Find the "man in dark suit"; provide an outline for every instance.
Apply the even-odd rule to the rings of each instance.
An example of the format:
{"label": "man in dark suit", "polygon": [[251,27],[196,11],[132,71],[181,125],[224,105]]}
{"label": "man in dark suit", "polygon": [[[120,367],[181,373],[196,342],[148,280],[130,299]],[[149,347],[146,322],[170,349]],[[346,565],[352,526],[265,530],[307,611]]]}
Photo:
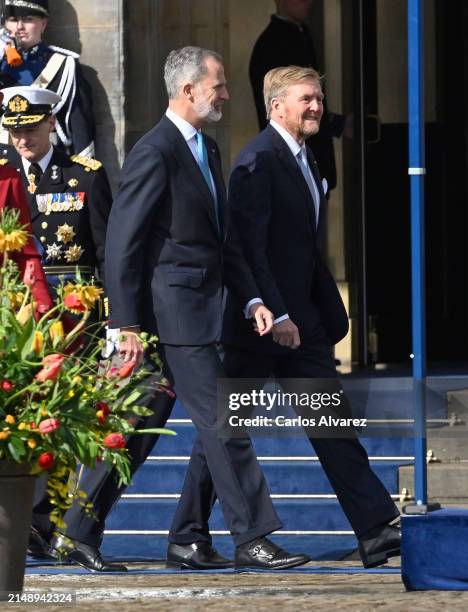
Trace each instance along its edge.
{"label": "man in dark suit", "polygon": [[[261,336],[271,329],[271,314],[262,303],[258,288],[235,240],[227,209],[219,151],[214,140],[202,134],[201,129],[207,122],[219,120],[228,95],[221,57],[214,52],[196,47],[186,47],[170,53],[165,64],[164,74],[170,106],[160,122],[135,145],[123,166],[120,189],[110,215],[106,251],[106,278],[111,310],[111,323],[126,336],[119,349],[126,359],[142,360],[144,352],[137,335],[140,330],[158,334],[160,340],[159,352],[178,397],[190,415],[198,431],[199,447],[215,486],[224,516],[236,544],[235,567],[251,566],[274,569],[297,566],[309,560],[306,555],[289,555],[264,536],[282,526],[270,500],[268,488],[249,439],[221,439],[217,431],[217,378],[225,376],[215,345],[221,331],[224,284],[239,297],[240,311],[245,308],[256,321]],[[233,566],[212,548],[209,534],[200,525],[199,534],[188,528],[171,534],[167,562],[171,567],[204,569]],[[186,480],[193,482],[193,476],[189,471]]]}
{"label": "man in dark suit", "polygon": [[[266,111],[263,98],[263,80],[266,73],[272,68],[291,65],[311,67],[319,71],[319,65],[311,34],[306,22],[313,0],[275,0],[277,8],[276,14],[271,16],[271,21],[256,41],[250,60],[249,73],[260,129],[263,130],[267,124]],[[345,129],[346,120],[345,116],[327,111],[326,102],[320,131],[308,138],[307,143],[311,148],[317,161],[321,176],[326,178],[330,191],[336,187],[336,168],[333,141],[333,137],[340,137]]]}
{"label": "man in dark suit", "polygon": [[[106,173],[100,162],[91,158],[68,155],[50,144],[49,135],[55,124],[53,110],[60,98],[50,90],[34,87],[14,87],[5,89],[3,126],[8,130],[14,146],[4,148],[0,164],[18,167],[27,194],[34,235],[49,286],[52,292],[60,280],[75,281],[77,269],[82,279],[96,278],[104,284],[104,264],[105,238],[112,197]],[[82,504],[76,502],[64,516],[68,539],[64,540],[62,536],[53,537],[55,528],[49,518],[51,508],[46,491],[47,479],[39,479],[36,488],[28,553],[38,558],[63,556],[59,549],[66,549],[66,558],[94,571],[105,572],[126,571],[123,565],[107,563],[100,555],[99,548],[102,540],[106,517],[125,488],[117,485],[115,474],[102,462],[93,470],[87,470],[80,484],[94,508],[94,516],[84,511]],[[145,390],[140,402],[155,411],[144,423],[145,428],[163,428],[172,408],[173,399],[167,395]],[[135,435],[128,440],[127,449],[131,458],[131,473],[135,472],[144,461],[157,440],[157,435]],[[160,378],[156,372],[144,385],[149,387]]]}
{"label": "man in dark suit", "polygon": [[[277,378],[288,380],[300,378],[336,380],[337,376],[333,354],[333,345],[345,336],[348,330],[347,315],[336,285],[324,261],[320,248],[323,211],[326,201],[316,161],[304,141],[318,131],[323,111],[323,96],[318,73],[311,68],[290,67],[273,69],[265,77],[265,103],[270,124],[242,150],[234,164],[229,186],[230,211],[244,248],[244,252],[262,296],[271,307],[275,317],[272,335],[259,341],[251,333],[249,322],[239,315],[240,306],[234,294],[228,294],[222,340],[225,350],[224,366],[228,377],[265,379],[272,372]],[[390,496],[370,467],[366,451],[352,433],[351,437],[310,439],[342,507],[358,538],[361,557],[365,568],[386,563],[388,557],[399,554],[400,531],[390,524],[399,514]],[[214,491],[200,461],[194,461],[190,468],[199,473],[203,491],[215,498]],[[181,503],[196,496],[194,489],[187,486],[183,491]],[[205,512],[203,524],[208,525],[209,509]]]}

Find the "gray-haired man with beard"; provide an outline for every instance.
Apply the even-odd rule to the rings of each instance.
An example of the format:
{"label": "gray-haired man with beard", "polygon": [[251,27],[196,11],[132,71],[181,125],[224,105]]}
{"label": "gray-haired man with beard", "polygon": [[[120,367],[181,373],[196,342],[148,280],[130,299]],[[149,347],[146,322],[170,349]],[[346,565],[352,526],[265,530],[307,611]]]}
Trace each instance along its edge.
{"label": "gray-haired man with beard", "polygon": [[[220,337],[224,286],[228,288],[256,321],[261,336],[272,328],[272,315],[262,302],[258,288],[235,240],[228,213],[219,152],[215,142],[200,131],[206,123],[221,119],[223,103],[229,99],[221,56],[212,51],[196,47],[186,47],[171,52],[166,61],[164,73],[170,106],[160,122],[137,143],[124,164],[119,192],[112,208],[108,226],[106,278],[111,311],[111,326],[122,330],[126,338],[120,345],[120,351],[126,360],[142,361],[144,352],[137,334],[141,331],[156,333],[160,338],[159,351],[174,390],[191,417],[198,431],[197,452],[202,455],[213,481],[225,519],[236,544],[235,566],[277,569],[296,566],[308,561],[307,555],[291,555],[264,537],[282,526],[272,504],[267,485],[249,439],[221,439],[217,431],[217,379],[225,376],[215,344]],[[212,548],[209,533],[201,523],[196,534],[192,525],[172,532],[168,552],[168,566],[182,568],[207,569],[234,566]],[[189,471],[186,478],[191,481],[194,475]]]}

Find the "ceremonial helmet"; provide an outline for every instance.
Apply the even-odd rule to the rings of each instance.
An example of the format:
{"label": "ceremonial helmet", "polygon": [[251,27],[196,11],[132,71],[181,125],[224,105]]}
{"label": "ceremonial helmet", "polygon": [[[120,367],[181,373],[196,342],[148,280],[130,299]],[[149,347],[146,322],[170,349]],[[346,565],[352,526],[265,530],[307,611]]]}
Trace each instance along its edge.
{"label": "ceremonial helmet", "polygon": [[49,17],[49,9],[48,0],[4,0],[3,18],[6,19],[10,17],[23,17],[29,15],[34,15],[42,17]]}

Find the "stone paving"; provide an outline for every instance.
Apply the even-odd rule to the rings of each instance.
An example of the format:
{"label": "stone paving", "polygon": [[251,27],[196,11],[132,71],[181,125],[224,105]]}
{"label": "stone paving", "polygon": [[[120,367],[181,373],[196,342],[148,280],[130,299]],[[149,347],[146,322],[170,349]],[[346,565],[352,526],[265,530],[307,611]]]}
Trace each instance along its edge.
{"label": "stone paving", "polygon": [[[293,612],[307,610],[329,611],[344,610],[362,611],[375,610],[403,612],[468,610],[468,592],[450,592],[434,591],[406,593],[399,574],[302,574],[248,573],[199,575],[201,574],[178,574],[111,576],[88,574],[71,575],[63,574],[53,575],[39,574],[26,576],[25,590],[58,592],[62,590],[76,591],[76,604],[71,606],[57,605],[37,605],[3,604],[0,609],[21,612],[43,610],[50,612],[69,610],[116,611],[162,610],[170,612],[210,612],[234,610],[277,611],[284,610]],[[357,561],[345,562],[322,562],[311,565],[334,568],[357,567]],[[130,564],[131,569],[155,569],[163,566],[155,565]],[[392,560],[391,566],[398,567],[399,559]]]}

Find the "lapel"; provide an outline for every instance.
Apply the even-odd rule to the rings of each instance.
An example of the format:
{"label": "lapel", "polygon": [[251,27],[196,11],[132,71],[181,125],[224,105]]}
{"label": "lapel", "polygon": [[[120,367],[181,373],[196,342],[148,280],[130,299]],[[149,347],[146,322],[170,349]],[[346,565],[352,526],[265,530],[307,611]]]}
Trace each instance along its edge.
{"label": "lapel", "polygon": [[224,179],[222,172],[222,169],[215,147],[211,142],[207,140],[206,143],[208,154],[209,164],[215,185],[217,197],[218,213],[220,216],[220,220],[222,231],[222,241],[224,241],[226,234],[226,224],[228,216],[227,203]]}
{"label": "lapel", "polygon": [[277,131],[272,127],[269,124],[266,129],[271,135],[274,147],[280,159],[288,170],[296,185],[303,196],[302,200],[306,209],[313,230],[316,231],[315,208],[313,199],[306,181],[300,169],[296,160],[289,147]]}
{"label": "lapel", "polygon": [[216,231],[218,233],[217,225],[214,206],[215,206],[214,198],[201,170],[188,145],[178,128],[164,115],[160,123],[164,130],[168,132],[169,139],[171,143],[172,152],[179,165],[183,167],[200,194],[201,200]]}
{"label": "lapel", "polygon": [[322,219],[324,218],[324,214],[326,203],[327,202],[323,188],[322,179],[320,175],[318,165],[316,160],[310,147],[306,144],[307,157],[309,165],[311,169],[314,179],[316,183],[320,198],[319,208],[319,212],[318,227],[320,227]]}

